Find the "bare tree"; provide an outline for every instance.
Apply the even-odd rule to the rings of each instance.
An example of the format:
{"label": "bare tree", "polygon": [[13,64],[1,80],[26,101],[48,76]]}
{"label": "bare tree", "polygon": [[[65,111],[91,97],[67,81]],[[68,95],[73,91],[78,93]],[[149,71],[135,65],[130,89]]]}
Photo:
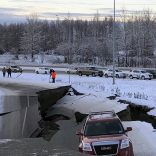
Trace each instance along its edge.
{"label": "bare tree", "polygon": [[42,37],[41,36],[40,23],[39,25],[38,16],[35,14],[33,14],[27,18],[27,25],[25,25],[25,29],[23,33],[23,36],[21,38],[21,49],[25,52],[23,53],[28,54],[30,53],[31,54],[32,62],[34,59],[34,54],[40,51],[42,49],[40,49],[41,47],[40,46]]}

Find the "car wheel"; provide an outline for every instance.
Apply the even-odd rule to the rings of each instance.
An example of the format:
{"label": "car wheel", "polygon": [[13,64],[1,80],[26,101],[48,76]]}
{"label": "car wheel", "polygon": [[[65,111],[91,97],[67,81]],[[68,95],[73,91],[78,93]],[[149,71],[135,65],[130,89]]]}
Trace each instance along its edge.
{"label": "car wheel", "polygon": [[145,76],[141,76],[141,79],[144,80],[145,80]]}
{"label": "car wheel", "polygon": [[67,70],[67,74],[70,74],[69,70],[68,72]]}
{"label": "car wheel", "polygon": [[108,78],[108,74],[105,74],[105,77]]}
{"label": "car wheel", "polygon": [[99,74],[99,77],[103,77],[103,74]]}
{"label": "car wheel", "polygon": [[119,78],[119,76],[120,75],[116,74],[116,78]]}
{"label": "car wheel", "polygon": [[79,76],[82,76],[82,72],[79,72]]}
{"label": "car wheel", "polygon": [[39,74],[38,70],[37,72],[36,70],[36,74]]}
{"label": "car wheel", "polygon": [[92,73],[92,76],[95,77],[96,76],[95,73]]}
{"label": "car wheel", "polygon": [[47,71],[45,71],[45,74],[47,74]]}
{"label": "car wheel", "polygon": [[131,75],[128,77],[131,79],[133,79],[133,76]]}

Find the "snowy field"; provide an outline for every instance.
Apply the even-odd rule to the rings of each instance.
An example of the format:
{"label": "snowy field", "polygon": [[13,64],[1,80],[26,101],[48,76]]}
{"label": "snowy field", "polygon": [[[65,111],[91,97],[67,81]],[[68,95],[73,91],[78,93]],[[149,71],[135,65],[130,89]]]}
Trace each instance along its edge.
{"label": "snowy field", "polygon": [[[88,113],[90,111],[99,111],[105,108],[110,110],[114,109],[118,109],[120,111],[128,106],[117,102],[118,99],[114,100],[110,100],[106,97],[116,94],[120,95],[120,99],[125,99],[133,102],[139,105],[145,105],[151,108],[156,108],[156,80],[146,80],[124,79],[116,79],[116,84],[112,86],[112,78],[89,77],[83,76],[81,77],[77,75],[72,75],[62,74],[57,74],[56,82],[55,84],[49,83],[49,75],[36,74],[32,73],[24,73],[18,77],[19,73],[13,73],[11,78],[2,78],[2,73],[0,73],[0,83],[7,82],[27,84],[34,84],[34,86],[48,86],[48,88],[53,88],[54,86],[69,85],[69,77],[70,79],[70,83],[76,90],[86,94],[83,96],[81,96],[81,99],[76,99],[79,97],[73,96],[65,96],[63,100],[67,102],[62,105],[75,111],[79,111],[84,113]],[[134,130],[128,134],[132,140],[134,148],[135,155],[141,156],[145,155],[146,156],[152,156],[156,155],[156,147],[155,143],[156,137],[156,133],[151,124],[144,122],[136,121],[131,122],[124,122],[125,127],[130,125]],[[156,116],[156,110],[154,109],[148,113]],[[62,99],[58,102],[56,107],[59,107]],[[108,107],[104,107],[105,104]]]}
{"label": "snowy field", "polygon": [[[80,92],[90,94],[97,95],[95,96],[99,98],[103,97],[107,97],[111,95],[116,94],[120,96],[120,99],[124,99],[130,101],[139,105],[144,105],[150,108],[156,108],[156,80],[147,80],[127,79],[116,79],[116,84],[112,86],[112,78],[96,77],[89,77],[83,76],[81,77],[77,75],[69,75],[71,76],[64,74],[57,74],[56,83],[55,85],[67,84],[68,86],[69,82],[69,77],[70,79],[70,83],[73,87],[74,88]],[[38,75],[34,73],[24,73],[18,77],[19,73],[13,73],[11,79],[6,77],[7,78],[2,78],[2,72],[0,75],[1,81],[14,81],[26,83],[26,81],[35,85],[49,85],[49,75],[40,74]],[[156,110],[154,109],[149,112],[149,114],[156,116]],[[54,86],[54,83],[50,85]]]}

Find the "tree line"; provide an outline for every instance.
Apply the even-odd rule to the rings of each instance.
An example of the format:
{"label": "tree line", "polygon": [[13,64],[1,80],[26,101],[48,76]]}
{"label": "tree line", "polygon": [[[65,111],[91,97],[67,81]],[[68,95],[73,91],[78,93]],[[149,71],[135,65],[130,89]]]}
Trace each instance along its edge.
{"label": "tree line", "polygon": [[[103,65],[108,65],[112,64],[113,48],[113,17],[102,17],[97,13],[92,20],[79,20],[81,19],[74,20],[68,17],[63,20],[59,20],[59,19],[51,21],[43,20],[38,19],[37,15],[30,15],[27,19],[27,23],[13,24],[0,24],[0,53],[2,54],[8,52],[18,55],[19,54],[31,54],[32,62],[34,58],[34,54],[44,54],[48,52],[48,51],[52,51],[57,54],[65,56],[65,63],[89,63]],[[156,65],[155,53],[156,43],[156,19],[155,15],[148,10],[140,13],[128,15],[124,10],[122,16],[118,17],[115,23],[115,61],[117,66],[147,67],[155,67]]]}

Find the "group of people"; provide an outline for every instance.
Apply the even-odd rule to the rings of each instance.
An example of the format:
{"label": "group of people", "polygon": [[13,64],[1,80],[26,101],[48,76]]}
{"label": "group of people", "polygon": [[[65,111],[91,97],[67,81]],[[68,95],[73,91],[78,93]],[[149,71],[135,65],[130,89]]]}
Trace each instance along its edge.
{"label": "group of people", "polygon": [[[12,71],[10,67],[8,68],[3,67],[2,71],[3,75],[4,78],[7,72],[8,76],[8,77],[12,77],[11,76]],[[56,72],[52,69],[50,69],[50,78],[52,79],[52,83],[55,83],[56,76]]]}
{"label": "group of people", "polygon": [[[52,83],[55,83],[56,76],[56,72],[52,69],[50,69],[50,78],[52,78]],[[50,81],[49,80],[49,82],[50,82]]]}
{"label": "group of people", "polygon": [[3,67],[2,72],[3,73],[3,77],[5,77],[7,71],[8,74],[8,77],[12,77],[11,76],[12,71],[10,67],[8,68]]}

